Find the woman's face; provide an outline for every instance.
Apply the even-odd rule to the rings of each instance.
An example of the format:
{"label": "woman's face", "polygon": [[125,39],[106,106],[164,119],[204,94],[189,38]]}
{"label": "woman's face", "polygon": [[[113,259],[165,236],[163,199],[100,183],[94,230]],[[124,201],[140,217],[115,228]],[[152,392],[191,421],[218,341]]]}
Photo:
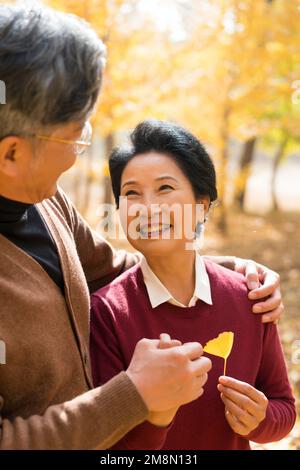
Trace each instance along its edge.
{"label": "woman's face", "polygon": [[129,241],[133,247],[145,255],[158,256],[180,250],[191,249],[197,222],[203,220],[203,212],[207,211],[209,203],[209,197],[201,197],[197,202],[191,183],[174,160],[169,155],[155,152],[137,155],[128,163],[123,172],[121,180],[121,187],[120,216],[122,225]]}

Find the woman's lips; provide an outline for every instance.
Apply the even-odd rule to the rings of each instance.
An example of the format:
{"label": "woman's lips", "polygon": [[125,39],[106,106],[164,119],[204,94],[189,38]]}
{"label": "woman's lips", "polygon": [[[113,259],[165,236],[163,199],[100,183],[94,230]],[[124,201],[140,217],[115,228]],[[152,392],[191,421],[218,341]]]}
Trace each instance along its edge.
{"label": "woman's lips", "polygon": [[169,232],[172,227],[172,225],[168,224],[155,224],[151,225],[147,225],[140,227],[139,231],[142,237],[148,238],[152,238],[160,235],[167,232],[168,230]]}

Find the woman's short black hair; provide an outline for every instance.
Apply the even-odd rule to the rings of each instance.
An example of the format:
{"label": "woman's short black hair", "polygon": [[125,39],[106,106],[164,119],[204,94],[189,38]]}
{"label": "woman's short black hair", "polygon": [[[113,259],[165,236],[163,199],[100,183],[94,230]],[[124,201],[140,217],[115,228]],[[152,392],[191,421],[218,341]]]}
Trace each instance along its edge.
{"label": "woman's short black hair", "polygon": [[205,149],[198,139],[187,130],[180,126],[171,122],[155,120],[146,120],[138,124],[130,136],[130,147],[118,148],[113,150],[109,160],[109,167],[113,191],[117,207],[119,207],[119,203],[121,180],[122,174],[129,161],[135,156],[153,151],[160,153],[167,154],[176,162],[190,182],[194,191],[195,197],[204,196],[209,196],[211,203],[217,199],[216,174],[213,162]]}

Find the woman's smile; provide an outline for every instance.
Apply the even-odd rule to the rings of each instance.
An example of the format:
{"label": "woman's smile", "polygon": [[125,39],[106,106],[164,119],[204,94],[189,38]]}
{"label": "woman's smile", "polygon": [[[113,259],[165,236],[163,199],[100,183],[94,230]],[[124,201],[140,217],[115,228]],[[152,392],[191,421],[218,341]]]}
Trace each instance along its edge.
{"label": "woman's smile", "polygon": [[139,231],[141,235],[142,238],[160,238],[161,235],[169,233],[171,237],[171,233],[172,229],[173,228],[171,224],[149,224],[151,225],[147,225],[141,226]]}

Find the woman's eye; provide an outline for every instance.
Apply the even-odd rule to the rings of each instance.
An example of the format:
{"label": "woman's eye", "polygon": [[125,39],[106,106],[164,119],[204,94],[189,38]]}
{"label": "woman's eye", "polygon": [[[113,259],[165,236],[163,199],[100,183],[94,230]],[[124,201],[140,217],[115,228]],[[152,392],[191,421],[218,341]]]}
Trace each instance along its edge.
{"label": "woman's eye", "polygon": [[171,186],[166,184],[159,187],[161,188],[158,189],[163,190],[171,190],[169,189],[173,190],[174,188]]}
{"label": "woman's eye", "polygon": [[130,190],[126,192],[125,195],[127,197],[131,195],[137,195],[138,193],[137,192],[133,190]]}

